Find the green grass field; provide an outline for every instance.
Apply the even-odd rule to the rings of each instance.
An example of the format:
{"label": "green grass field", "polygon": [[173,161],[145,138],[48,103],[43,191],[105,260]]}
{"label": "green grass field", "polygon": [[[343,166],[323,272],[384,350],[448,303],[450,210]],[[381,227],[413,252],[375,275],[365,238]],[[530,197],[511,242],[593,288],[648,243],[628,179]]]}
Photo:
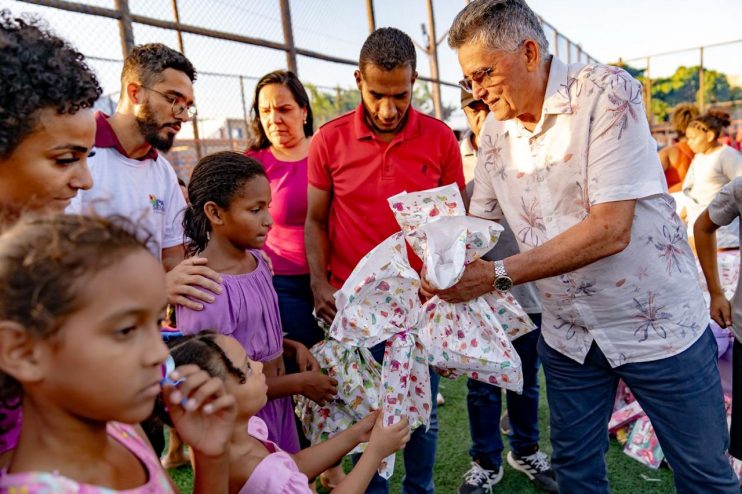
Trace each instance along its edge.
{"label": "green grass field", "polygon": [[[435,471],[436,492],[443,494],[456,493],[463,474],[469,467],[470,458],[467,453],[470,443],[466,405],[466,389],[465,378],[454,381],[441,379],[441,390],[446,399],[446,404],[439,409],[439,438]],[[607,456],[609,476],[613,494],[669,494],[674,492],[671,472],[666,467],[656,471],[648,468],[623,454],[621,446],[613,440]],[[539,493],[522,473],[512,470],[505,461],[505,476],[494,492],[500,493],[519,494]],[[542,375],[542,394],[539,413],[542,435],[541,446],[548,454],[551,450],[549,442],[548,408],[546,402]],[[191,493],[192,487],[190,466],[170,471],[183,493]],[[403,459],[397,458],[395,475],[392,477],[391,494],[401,493],[401,480],[403,473]],[[350,465],[346,461],[346,468]]]}

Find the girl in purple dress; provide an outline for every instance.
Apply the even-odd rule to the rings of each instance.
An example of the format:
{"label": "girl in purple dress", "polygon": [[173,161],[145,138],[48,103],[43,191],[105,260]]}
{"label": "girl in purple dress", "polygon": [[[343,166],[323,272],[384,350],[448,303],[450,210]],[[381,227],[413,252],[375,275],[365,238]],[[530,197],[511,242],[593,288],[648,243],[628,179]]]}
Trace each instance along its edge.
{"label": "girl in purple dress", "polygon": [[[270,431],[269,439],[289,453],[298,452],[299,444],[291,398],[295,394],[301,394],[319,403],[332,399],[336,392],[336,381],[321,373],[319,366],[306,347],[297,342],[283,338],[276,294],[272,284],[270,267],[259,250],[263,246],[272,224],[270,213],[271,189],[262,165],[255,160],[234,152],[221,152],[202,158],[194,169],[188,189],[190,205],[184,216],[184,230],[190,241],[187,245],[190,255],[199,255],[208,259],[208,266],[221,274],[223,281],[221,294],[214,294],[214,302],[197,311],[181,306],[176,307],[176,318],[180,330],[186,335],[213,329],[238,340],[251,359],[262,363],[268,386],[268,401],[257,415],[267,423]],[[286,376],[283,354],[295,359],[301,372]]]}

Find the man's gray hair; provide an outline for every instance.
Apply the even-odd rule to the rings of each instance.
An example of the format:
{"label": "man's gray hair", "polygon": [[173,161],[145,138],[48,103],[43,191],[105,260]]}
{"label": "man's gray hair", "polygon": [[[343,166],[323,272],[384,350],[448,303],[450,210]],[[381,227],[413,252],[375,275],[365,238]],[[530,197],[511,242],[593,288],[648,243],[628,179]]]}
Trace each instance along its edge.
{"label": "man's gray hair", "polygon": [[548,50],[548,44],[540,21],[524,0],[472,0],[455,18],[449,32],[448,43],[451,48],[456,49],[467,43],[481,43],[490,49],[514,51],[518,48],[528,39],[534,40],[539,47],[542,61],[547,60]]}

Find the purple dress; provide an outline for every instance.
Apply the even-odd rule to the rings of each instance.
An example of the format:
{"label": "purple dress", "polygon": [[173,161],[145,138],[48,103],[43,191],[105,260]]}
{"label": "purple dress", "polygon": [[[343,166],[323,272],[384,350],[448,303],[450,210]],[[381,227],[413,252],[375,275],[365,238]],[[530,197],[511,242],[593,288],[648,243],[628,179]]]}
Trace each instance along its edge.
{"label": "purple dress", "polygon": [[[207,330],[214,330],[221,334],[232,336],[241,343],[250,359],[262,362],[267,362],[281,356],[283,352],[283,339],[276,292],[273,287],[271,273],[265,261],[258,251],[250,251],[257,261],[257,267],[253,272],[237,275],[223,274],[222,294],[215,294],[215,300],[212,304],[206,303],[201,311],[194,311],[182,306],[176,307],[176,319],[179,330],[186,334],[192,334]],[[287,396],[268,401],[264,408],[256,415],[267,423],[269,431],[269,440],[275,442],[283,450],[293,454],[300,450],[291,397]]]}

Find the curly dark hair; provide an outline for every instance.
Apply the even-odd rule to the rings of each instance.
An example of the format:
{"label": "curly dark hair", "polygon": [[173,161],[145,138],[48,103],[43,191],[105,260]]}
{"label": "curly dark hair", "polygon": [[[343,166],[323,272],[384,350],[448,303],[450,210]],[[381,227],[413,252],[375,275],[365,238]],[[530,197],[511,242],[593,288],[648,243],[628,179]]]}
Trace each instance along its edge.
{"label": "curly dark hair", "polygon": [[39,18],[32,16],[13,17],[10,11],[3,9],[0,13],[0,99],[0,159],[8,158],[27,135],[37,128],[40,111],[48,108],[56,110],[60,114],[73,114],[82,109],[91,108],[102,92],[97,78],[87,64],[83,55],[62,39],[53,34]]}
{"label": "curly dark hair", "polygon": [[[23,218],[0,236],[0,320],[13,321],[38,338],[49,338],[57,332],[69,314],[77,309],[79,290],[86,282],[88,276],[114,264],[125,254],[141,249],[145,250],[149,238],[131,222],[121,217],[102,218],[71,215],[31,216]],[[12,377],[0,371],[0,403],[4,406],[14,403],[21,392],[20,384]]]}
{"label": "curly dark hair", "polygon": [[671,125],[678,135],[678,137],[683,137],[690,122],[699,116],[699,111],[695,104],[689,103],[683,103],[676,106],[673,110],[670,119]]}
{"label": "curly dark hair", "polygon": [[208,243],[211,225],[204,209],[205,204],[211,201],[223,208],[228,208],[233,198],[237,196],[244,184],[258,176],[266,177],[265,170],[259,161],[237,152],[225,151],[203,157],[194,168],[188,187],[188,194],[190,205],[185,212],[183,220],[183,226],[186,239],[186,248],[188,255],[194,255],[202,251]]}
{"label": "curly dark hair", "polygon": [[160,81],[162,72],[169,68],[185,73],[193,83],[196,79],[196,69],[192,64],[183,54],[160,43],[152,43],[137,46],[129,53],[124,61],[121,77],[122,88],[128,82],[136,82],[146,86],[150,86]]}
{"label": "curly dark hair", "polygon": [[370,64],[374,65],[386,71],[390,71],[408,63],[414,72],[416,69],[416,51],[413,43],[410,37],[405,33],[398,29],[390,27],[378,28],[370,34],[365,41],[361,49],[359,60],[359,67],[362,72],[366,66]]}
{"label": "curly dark hair", "polygon": [[261,123],[260,118],[258,101],[260,92],[262,88],[270,84],[282,84],[289,89],[299,107],[306,109],[307,113],[303,128],[305,137],[313,135],[313,114],[308,95],[304,87],[297,77],[292,71],[282,70],[276,70],[265,75],[258,81],[254,93],[253,103],[251,109],[251,119],[250,128],[254,137],[249,147],[250,150],[256,151],[268,148],[271,144]]}
{"label": "curly dark hair", "polygon": [[728,127],[731,123],[731,119],[729,114],[720,110],[710,110],[705,113],[693,119],[688,125],[689,128],[692,127],[704,132],[710,131],[714,133],[714,139],[717,139],[721,134],[724,128]]}
{"label": "curly dark hair", "polygon": [[[168,346],[176,367],[189,364],[196,365],[212,377],[218,377],[223,379],[228,375],[232,375],[241,383],[246,383],[246,374],[234,365],[222,349],[216,342],[217,332],[208,330],[195,334],[176,338],[168,342]],[[172,426],[169,414],[162,399],[162,395],[158,395],[153,414],[167,425]]]}

